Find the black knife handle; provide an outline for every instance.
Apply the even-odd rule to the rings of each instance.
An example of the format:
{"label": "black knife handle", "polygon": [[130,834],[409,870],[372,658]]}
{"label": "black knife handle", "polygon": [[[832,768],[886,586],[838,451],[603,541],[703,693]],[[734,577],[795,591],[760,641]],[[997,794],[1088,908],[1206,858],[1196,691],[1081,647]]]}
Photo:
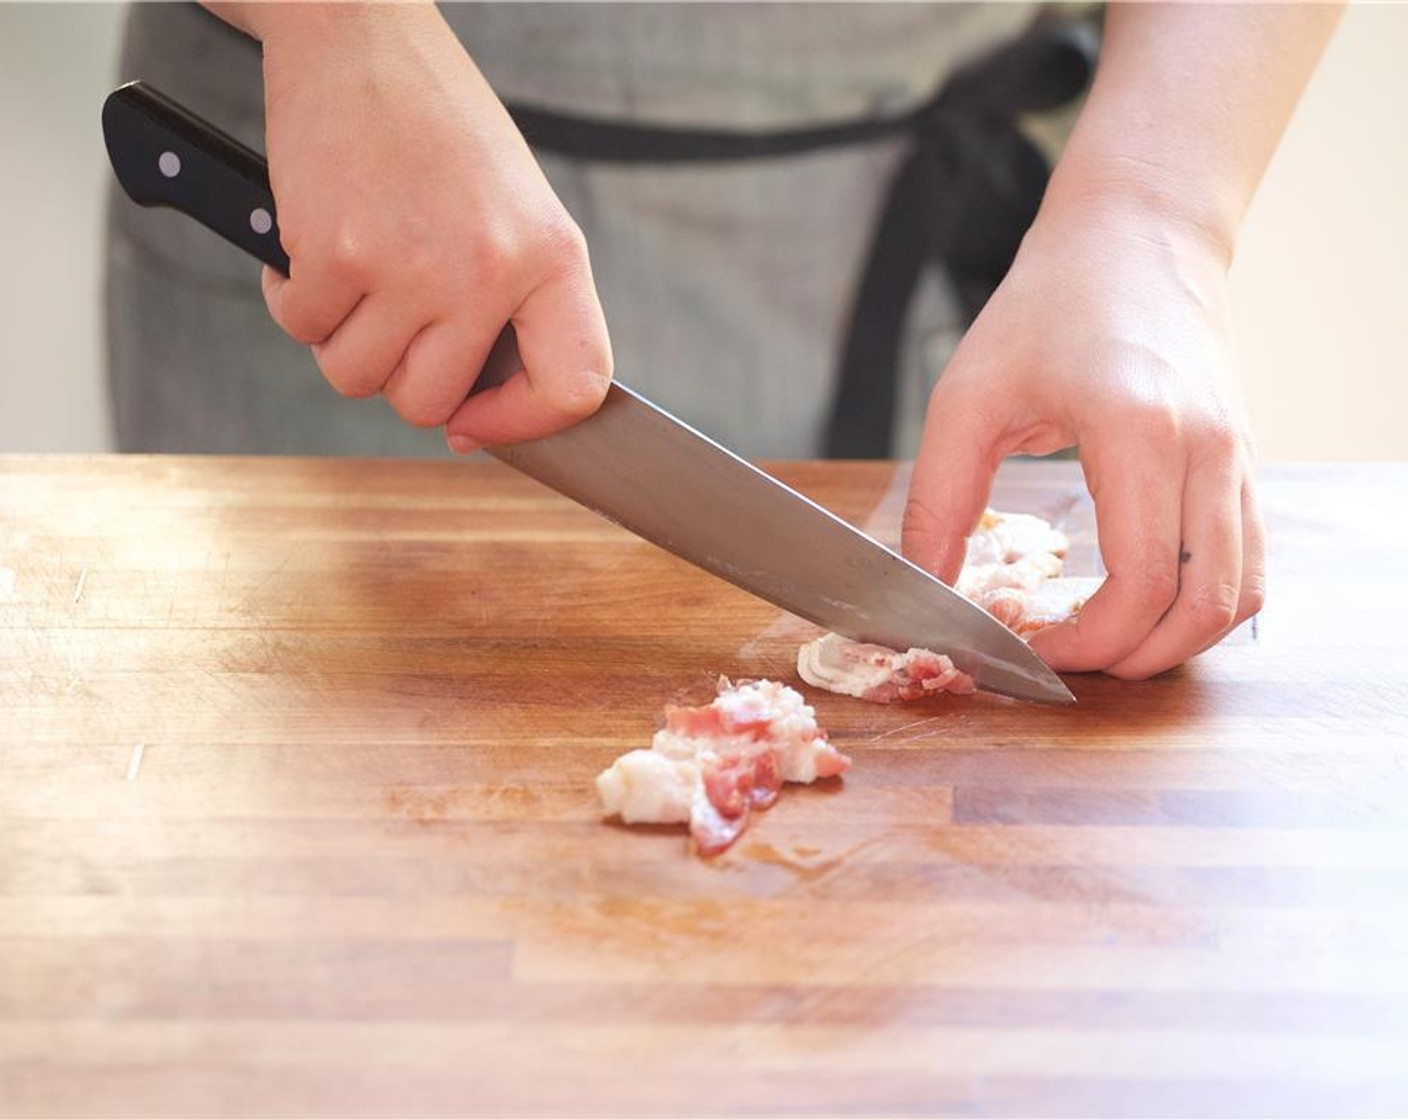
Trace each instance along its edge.
{"label": "black knife handle", "polygon": [[102,109],[102,126],[109,157],[117,178],[128,195],[142,206],[164,206],[176,209],[287,276],[290,261],[280,242],[276,211],[266,162],[256,153],[142,82],[131,82],[108,95]]}
{"label": "black knife handle", "polygon": [[[138,80],[119,87],[104,100],[102,126],[109,158],[117,178],[128,195],[141,206],[168,206],[190,217],[244,251],[288,276],[291,262],[280,241],[277,214],[264,158],[158,91]],[[501,383],[523,366],[511,322],[500,335],[470,393]]]}

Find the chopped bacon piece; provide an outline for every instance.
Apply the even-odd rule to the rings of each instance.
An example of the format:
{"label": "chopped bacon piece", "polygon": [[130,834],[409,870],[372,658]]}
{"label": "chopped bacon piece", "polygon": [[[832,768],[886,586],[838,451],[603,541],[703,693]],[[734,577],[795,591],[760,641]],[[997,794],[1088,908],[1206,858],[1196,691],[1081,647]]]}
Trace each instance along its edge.
{"label": "chopped bacon piece", "polygon": [[665,727],[655,735],[651,750],[635,750],[624,755],[597,778],[597,788],[608,816],[616,813],[627,823],[688,821],[697,852],[708,857],[724,850],[744,831],[753,810],[763,810],[774,804],[783,781],[806,782],[843,773],[851,762],[830,744],[801,695],[776,681],[757,681],[733,685],[721,679],[719,696],[708,706],[667,708]]}

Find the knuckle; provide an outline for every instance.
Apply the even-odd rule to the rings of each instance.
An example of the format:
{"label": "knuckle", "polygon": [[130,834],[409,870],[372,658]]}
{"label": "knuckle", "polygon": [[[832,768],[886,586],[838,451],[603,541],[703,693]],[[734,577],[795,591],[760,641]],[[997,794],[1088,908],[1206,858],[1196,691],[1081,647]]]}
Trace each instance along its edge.
{"label": "knuckle", "polygon": [[403,406],[396,406],[396,410],[403,420],[414,427],[428,429],[440,427],[452,415],[452,411],[436,405],[432,402],[409,402]]}
{"label": "knuckle", "polygon": [[1244,453],[1244,443],[1241,431],[1224,416],[1212,416],[1203,418],[1190,425],[1189,436],[1197,460],[1219,464],[1232,464]]}
{"label": "knuckle", "polygon": [[587,239],[579,226],[564,211],[541,224],[535,232],[534,251],[542,278],[559,278],[563,276],[578,276],[590,268],[587,256]]}
{"label": "knuckle", "polygon": [[386,395],[395,410],[402,419],[413,426],[421,428],[435,428],[445,423],[453,413],[454,407],[448,406],[442,401],[424,393],[408,392],[403,389],[393,394],[389,389]]}
{"label": "knuckle", "polygon": [[1199,587],[1189,602],[1188,609],[1200,633],[1219,633],[1231,627],[1236,620],[1240,594],[1239,587],[1225,581],[1216,581]]}
{"label": "knuckle", "polygon": [[588,250],[585,236],[578,225],[564,212],[543,224],[539,232],[539,250],[551,271],[556,272],[561,270],[578,268],[588,261]]}
{"label": "knuckle", "polygon": [[385,383],[385,377],[380,378],[366,369],[340,360],[334,356],[321,352],[314,347],[315,359],[326,381],[342,396],[360,399],[376,395]]}
{"label": "knuckle", "polygon": [[530,230],[507,225],[489,226],[479,231],[472,255],[476,283],[492,285],[529,286],[554,278],[580,274],[587,264],[588,257],[585,237],[575,222],[565,212],[546,219]]}
{"label": "knuckle", "polygon": [[295,341],[305,345],[313,345],[322,341],[321,332],[313,329],[311,325],[298,322],[294,322],[285,327],[285,332]]}
{"label": "knuckle", "polygon": [[472,256],[480,269],[496,274],[506,271],[522,254],[522,242],[514,230],[505,224],[491,222],[485,224],[476,234]]}
{"label": "knuckle", "polygon": [[454,375],[457,371],[435,363],[425,350],[424,335],[418,335],[409,345],[401,361],[386,380],[380,391],[397,414],[407,423],[418,428],[436,428],[446,422],[463,399],[468,386],[463,386]]}
{"label": "knuckle", "polygon": [[351,228],[342,228],[332,235],[326,250],[327,265],[333,274],[353,278],[364,278],[371,267],[372,251],[367,239]]}
{"label": "knuckle", "polygon": [[268,306],[272,318],[289,337],[300,344],[314,346],[324,341],[324,336],[315,326],[312,320],[285,301],[280,303],[270,302]]}
{"label": "knuckle", "polygon": [[1156,447],[1166,447],[1176,444],[1180,437],[1180,425],[1175,411],[1160,401],[1140,401],[1123,420],[1139,438]]}

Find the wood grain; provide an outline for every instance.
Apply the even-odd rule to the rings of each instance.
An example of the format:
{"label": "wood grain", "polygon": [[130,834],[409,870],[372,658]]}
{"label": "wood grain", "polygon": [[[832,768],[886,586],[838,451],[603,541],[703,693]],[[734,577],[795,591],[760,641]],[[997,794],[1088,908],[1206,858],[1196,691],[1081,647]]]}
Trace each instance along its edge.
{"label": "wood grain", "polygon": [[[690,857],[679,829],[629,829],[599,820],[591,778],[623,750],[648,743],[663,704],[707,697],[718,674],[786,678],[807,626],[643,543],[496,465],[333,460],[0,457],[0,1114],[41,1116],[933,1114],[1032,1115],[1402,1115],[1408,1112],[1408,604],[1408,469],[1392,466],[1272,468],[1262,485],[1272,544],[1269,606],[1258,621],[1190,665],[1143,684],[1074,676],[1075,709],[1047,709],[980,695],[891,708],[814,694],[820,720],[856,762],[843,784],[789,790],[731,852],[708,864]],[[784,478],[886,540],[896,536],[906,476],[891,464],[786,464]],[[1076,569],[1096,557],[1089,505],[1071,464],[1009,463],[994,503],[1057,518],[1074,534]]]}

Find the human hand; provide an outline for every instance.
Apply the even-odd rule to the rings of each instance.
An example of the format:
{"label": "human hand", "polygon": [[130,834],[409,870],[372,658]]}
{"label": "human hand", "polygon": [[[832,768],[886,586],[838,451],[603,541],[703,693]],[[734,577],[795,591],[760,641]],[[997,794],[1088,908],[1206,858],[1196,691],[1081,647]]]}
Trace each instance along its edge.
{"label": "human hand", "polygon": [[1261,607],[1264,595],[1264,534],[1254,495],[1252,443],[1234,379],[1227,310],[1227,251],[1193,224],[1178,221],[1148,201],[1081,198],[1045,209],[1023,243],[1013,267],[960,345],[932,394],[905,517],[903,550],[910,558],[952,584],[963,561],[965,537],[976,527],[1001,459],[1011,453],[1046,454],[1075,444],[1095,506],[1100,548],[1109,578],[1074,619],[1034,635],[1032,645],[1055,669],[1104,672],[1139,680],[1168,669],[1209,647]]}
{"label": "human hand", "polygon": [[[581,233],[555,196],[510,117],[432,5],[255,5],[244,9],[240,23],[263,39],[269,164],[284,246],[292,262],[288,278],[266,268],[262,284],[271,316],[290,336],[310,345],[323,375],[340,393],[358,398],[381,393],[405,420],[419,426],[444,426],[457,451],[543,436],[592,414],[604,397],[612,372],[610,348]],[[499,331],[512,320],[524,369],[504,384],[467,398]]]}

